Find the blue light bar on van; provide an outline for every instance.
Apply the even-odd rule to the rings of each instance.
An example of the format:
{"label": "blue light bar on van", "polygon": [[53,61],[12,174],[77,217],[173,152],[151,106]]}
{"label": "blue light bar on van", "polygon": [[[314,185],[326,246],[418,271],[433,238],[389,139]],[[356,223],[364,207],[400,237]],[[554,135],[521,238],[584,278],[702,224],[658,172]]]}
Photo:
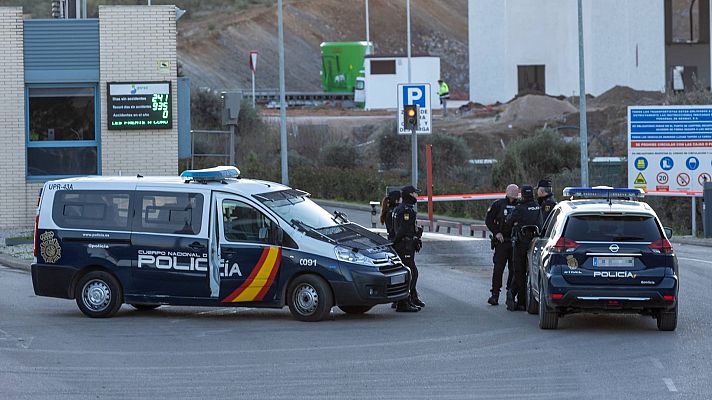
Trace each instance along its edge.
{"label": "blue light bar on van", "polygon": [[227,178],[237,178],[241,175],[239,169],[233,166],[219,166],[211,168],[195,170],[187,170],[181,173],[180,177],[187,180],[202,181],[220,181]]}
{"label": "blue light bar on van", "polygon": [[640,189],[623,188],[601,187],[586,188],[582,187],[566,187],[563,191],[563,195],[566,197],[590,199],[639,199],[644,197],[644,192]]}

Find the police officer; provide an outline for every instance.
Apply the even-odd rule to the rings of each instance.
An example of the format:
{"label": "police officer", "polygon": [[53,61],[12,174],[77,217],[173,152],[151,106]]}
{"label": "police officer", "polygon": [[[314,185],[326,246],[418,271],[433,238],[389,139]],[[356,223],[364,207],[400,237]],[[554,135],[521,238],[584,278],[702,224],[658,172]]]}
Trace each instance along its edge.
{"label": "police officer", "polygon": [[401,192],[398,190],[394,190],[389,192],[387,196],[382,200],[381,207],[381,211],[380,222],[386,226],[387,233],[388,239],[392,241],[395,237],[395,233],[393,225],[393,214],[395,210],[399,204],[401,199]]}
{"label": "police officer", "polygon": [[410,185],[405,187],[401,190],[402,198],[402,202],[395,210],[393,215],[394,223],[395,237],[393,238],[394,248],[405,265],[410,269],[411,273],[410,298],[399,302],[396,307],[396,312],[416,312],[426,305],[419,298],[416,287],[418,276],[418,271],[414,259],[415,253],[420,247],[420,237],[423,231],[416,228],[416,213],[414,206],[417,201],[417,197],[418,189]]}
{"label": "police officer", "polygon": [[508,311],[525,310],[526,295],[525,297],[527,269],[527,254],[529,246],[535,236],[535,230],[540,230],[542,225],[542,220],[541,209],[534,197],[532,186],[524,185],[521,189],[521,200],[514,209],[512,213],[507,216],[505,224],[511,227],[512,231],[514,271],[514,278],[508,291],[506,303]]}
{"label": "police officer", "polygon": [[508,272],[508,276],[506,289],[509,290],[511,282],[513,278],[513,251],[511,239],[511,228],[505,224],[505,219],[513,210],[517,204],[519,193],[519,187],[514,184],[509,184],[506,189],[506,194],[505,198],[495,201],[489,208],[487,212],[485,222],[488,228],[492,233],[492,247],[494,251],[493,259],[494,269],[493,268],[491,295],[487,302],[492,305],[498,305],[500,291],[502,286],[502,281],[505,265],[507,266]]}
{"label": "police officer", "polygon": [[537,200],[541,208],[542,217],[542,221],[546,222],[547,218],[557,203],[554,197],[552,190],[552,183],[550,179],[546,178],[539,181],[537,189]]}

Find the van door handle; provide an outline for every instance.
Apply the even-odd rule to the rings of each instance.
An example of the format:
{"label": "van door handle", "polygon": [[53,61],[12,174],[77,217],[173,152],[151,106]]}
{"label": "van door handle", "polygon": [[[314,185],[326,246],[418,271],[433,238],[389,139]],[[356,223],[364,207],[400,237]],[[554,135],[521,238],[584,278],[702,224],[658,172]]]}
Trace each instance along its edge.
{"label": "van door handle", "polygon": [[205,245],[200,243],[196,241],[187,246],[194,250],[202,250],[206,249],[206,247]]}

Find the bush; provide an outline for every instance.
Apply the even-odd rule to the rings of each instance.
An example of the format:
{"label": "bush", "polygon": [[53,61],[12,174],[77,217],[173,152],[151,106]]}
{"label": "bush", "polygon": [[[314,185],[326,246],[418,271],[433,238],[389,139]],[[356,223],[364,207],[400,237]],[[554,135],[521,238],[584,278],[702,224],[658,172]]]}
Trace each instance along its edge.
{"label": "bush", "polygon": [[191,129],[200,130],[219,130],[224,129],[222,122],[222,105],[220,95],[216,92],[209,90],[198,89],[200,90],[191,90]]}
{"label": "bush", "polygon": [[333,167],[343,169],[352,169],[356,167],[358,159],[358,151],[354,146],[349,144],[336,143],[328,145],[321,150],[321,157],[322,165],[329,167]]}
{"label": "bush", "polygon": [[396,122],[388,125],[382,129],[377,139],[378,145],[378,154],[381,165],[383,169],[388,170],[410,166],[410,148],[411,150],[410,138],[405,135],[398,135],[396,132]]}
{"label": "bush", "polygon": [[507,148],[493,169],[493,183],[500,188],[510,183],[523,183],[536,184],[539,179],[546,177],[554,177],[558,175],[571,176],[574,171],[578,169],[580,159],[579,145],[575,142],[567,142],[561,134],[551,129],[538,129],[533,136],[513,141]]}

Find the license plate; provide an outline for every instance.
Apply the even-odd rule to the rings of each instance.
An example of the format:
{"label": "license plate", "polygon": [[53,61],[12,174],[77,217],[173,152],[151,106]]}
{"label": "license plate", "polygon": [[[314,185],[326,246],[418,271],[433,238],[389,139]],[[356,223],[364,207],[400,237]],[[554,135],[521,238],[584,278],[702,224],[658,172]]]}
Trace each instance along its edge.
{"label": "license plate", "polygon": [[593,257],[593,266],[597,268],[616,267],[626,268],[630,268],[634,267],[634,257]]}
{"label": "license plate", "polygon": [[406,279],[406,275],[404,274],[399,274],[401,275],[396,275],[391,277],[390,280],[390,284],[393,285],[405,283]]}

